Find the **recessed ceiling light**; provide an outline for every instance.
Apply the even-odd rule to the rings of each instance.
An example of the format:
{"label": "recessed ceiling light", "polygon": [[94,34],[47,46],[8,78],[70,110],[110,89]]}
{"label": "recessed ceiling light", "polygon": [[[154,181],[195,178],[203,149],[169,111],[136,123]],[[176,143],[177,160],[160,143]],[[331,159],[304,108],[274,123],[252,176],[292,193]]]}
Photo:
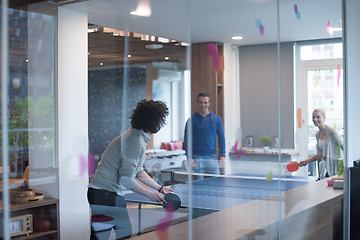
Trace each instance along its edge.
{"label": "recessed ceiling light", "polygon": [[131,58],[133,56],[130,54],[128,54],[128,58]]}
{"label": "recessed ceiling light", "polygon": [[244,38],[241,36],[233,36],[232,39],[235,40],[241,40]]}
{"label": "recessed ceiling light", "polygon": [[131,11],[130,14],[144,17],[148,17],[151,16],[151,9],[150,0],[139,0],[138,3],[137,7],[135,11]]}
{"label": "recessed ceiling light", "polygon": [[333,26],[332,31],[342,31],[342,28],[340,27],[334,27]]}
{"label": "recessed ceiling light", "polygon": [[161,44],[149,44],[145,46],[147,49],[159,49],[163,48],[163,45]]}
{"label": "recessed ceiling light", "polygon": [[100,66],[104,65],[102,64],[104,63],[100,62]]}
{"label": "recessed ceiling light", "polygon": [[166,55],[165,60],[169,60],[169,56],[168,58]]}

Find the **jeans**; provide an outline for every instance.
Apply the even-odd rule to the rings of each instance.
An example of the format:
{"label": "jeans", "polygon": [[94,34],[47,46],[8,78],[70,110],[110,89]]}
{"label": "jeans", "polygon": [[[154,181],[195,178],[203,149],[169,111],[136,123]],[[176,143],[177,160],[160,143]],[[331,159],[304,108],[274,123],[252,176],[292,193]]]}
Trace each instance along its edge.
{"label": "jeans", "polygon": [[[132,234],[132,228],[130,220],[128,214],[124,197],[119,195],[114,192],[109,191],[101,189],[88,188],[88,192],[87,195],[91,210],[93,215],[102,214],[113,218],[113,220],[104,222],[102,223],[115,225],[114,230],[116,234],[116,239],[119,239],[131,236]],[[111,229],[109,230],[96,232],[97,239],[102,240],[108,240],[110,235]]]}
{"label": "jeans", "polygon": [[[199,173],[204,173],[220,175],[219,165],[219,161],[217,159],[216,154],[209,156],[193,155],[193,158],[195,162],[194,172]],[[204,179],[204,176],[200,176],[196,179]]]}

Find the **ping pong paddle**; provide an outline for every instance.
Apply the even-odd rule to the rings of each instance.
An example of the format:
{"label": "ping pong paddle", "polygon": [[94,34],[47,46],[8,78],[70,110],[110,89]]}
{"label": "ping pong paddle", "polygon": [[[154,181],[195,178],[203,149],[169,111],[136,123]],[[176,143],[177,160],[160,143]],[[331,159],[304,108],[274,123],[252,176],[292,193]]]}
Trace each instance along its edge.
{"label": "ping pong paddle", "polygon": [[166,194],[165,194],[164,198],[166,201],[167,202],[163,202],[163,207],[166,209],[171,208],[168,210],[172,210],[174,211],[178,209],[181,205],[181,200],[179,196],[174,193],[168,193]]}
{"label": "ping pong paddle", "polygon": [[289,163],[288,162],[287,169],[289,172],[294,172],[298,170],[299,168],[298,162],[294,161],[293,161]]}

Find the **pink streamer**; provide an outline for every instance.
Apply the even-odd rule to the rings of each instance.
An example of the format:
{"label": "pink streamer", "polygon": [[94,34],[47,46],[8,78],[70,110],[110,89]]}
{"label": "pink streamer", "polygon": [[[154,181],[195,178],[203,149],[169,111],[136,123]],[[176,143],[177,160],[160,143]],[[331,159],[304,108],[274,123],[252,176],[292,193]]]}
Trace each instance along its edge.
{"label": "pink streamer", "polygon": [[88,155],[88,172],[89,176],[91,176],[95,173],[96,167],[96,162],[94,157],[90,152]]}
{"label": "pink streamer", "polygon": [[219,71],[220,63],[220,56],[219,58],[218,50],[216,45],[212,43],[208,43],[207,45],[207,49],[210,55],[212,56],[213,62],[214,67],[216,71]]}
{"label": "pink streamer", "polygon": [[87,169],[87,162],[84,156],[82,154],[80,157],[80,176],[82,177],[85,172]]}
{"label": "pink streamer", "polygon": [[259,30],[262,37],[264,34],[264,26],[262,25],[260,25]]}
{"label": "pink streamer", "polygon": [[237,139],[233,147],[233,151],[232,149],[233,152],[237,152],[238,143]]}
{"label": "pink streamer", "polygon": [[243,152],[241,146],[237,153],[237,157],[236,155],[237,159],[240,159],[242,155]]}
{"label": "pink streamer", "polygon": [[173,204],[172,202],[168,202],[168,205],[166,209],[166,214],[164,218],[160,219],[160,221],[156,228],[156,231],[160,231],[163,232],[167,231],[171,224],[173,217],[174,213],[172,205]]}
{"label": "pink streamer", "polygon": [[329,34],[331,31],[331,26],[329,21],[328,21],[326,26],[326,30]]}

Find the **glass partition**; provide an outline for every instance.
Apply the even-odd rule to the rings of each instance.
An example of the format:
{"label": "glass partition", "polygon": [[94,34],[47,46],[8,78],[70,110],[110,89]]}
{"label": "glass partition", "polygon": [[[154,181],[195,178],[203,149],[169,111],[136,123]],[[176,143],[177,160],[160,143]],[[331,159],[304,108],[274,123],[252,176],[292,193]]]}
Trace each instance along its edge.
{"label": "glass partition", "polygon": [[[143,0],[133,1],[93,0],[89,1],[56,1],[20,6],[11,1],[8,10],[9,44],[7,100],[8,124],[6,132],[9,140],[8,150],[2,148],[2,155],[8,155],[9,190],[12,205],[5,207],[9,210],[11,227],[20,228],[3,237],[30,234],[28,238],[60,239],[61,228],[68,229],[67,207],[63,219],[58,219],[57,199],[62,197],[64,206],[70,192],[83,192],[89,203],[89,212],[80,212],[83,218],[90,217],[88,227],[93,238],[104,239],[130,237],[136,239],[340,239],[342,235],[342,201],[341,178],[343,166],[343,82],[341,12],[341,0],[291,1],[204,1]],[[88,159],[81,156],[78,164],[77,149],[62,153],[58,133],[60,117],[56,114],[59,109],[59,92],[57,61],[61,58],[64,44],[59,42],[57,33],[66,34],[64,22],[59,23],[56,12],[71,11],[71,16],[87,16],[87,34],[80,28],[77,36],[87,35],[87,83],[85,88],[68,91],[71,100],[87,94],[88,118],[83,120],[83,125],[88,127]],[[70,180],[71,189],[60,197],[59,165],[58,161],[60,154],[69,154]],[[50,200],[49,204],[36,211],[24,207],[14,210],[20,203],[13,201],[27,199],[16,195],[20,189],[34,190],[34,201]],[[87,171],[89,176],[89,186],[77,185],[75,179]],[[21,229],[24,223],[29,223],[32,232]],[[81,72],[85,70],[73,68],[73,74]],[[77,143],[77,136],[66,141]],[[180,197],[180,201],[171,199],[175,194]],[[74,207],[82,201],[74,199]],[[4,208],[1,218],[6,220]],[[44,231],[38,226],[48,227]],[[76,172],[79,164],[80,175]]]}
{"label": "glass partition", "polygon": [[[7,181],[1,176],[1,193],[8,191],[9,199],[4,193],[1,204],[1,218],[3,218],[9,210],[9,231],[3,231],[3,224],[1,235],[5,239],[26,234],[34,234],[39,231],[48,238],[58,238],[57,202],[58,194],[58,166],[55,156],[55,62],[55,29],[56,21],[55,17],[28,6],[10,1],[9,7],[6,11],[8,33],[2,32],[2,44],[6,36],[8,43],[8,57],[1,58],[7,60],[7,69],[1,69],[8,74],[6,84],[7,97],[3,101],[2,111],[7,111],[7,126],[2,125],[8,139],[8,148],[2,148],[2,159],[1,166],[2,174],[7,170],[8,176]],[[44,225],[45,229],[39,230],[38,225],[41,221]],[[37,202],[45,207],[33,209]],[[4,155],[8,155],[8,161],[5,165],[6,159]],[[9,201],[10,205],[4,202]],[[3,50],[1,54],[6,54]],[[8,182],[7,186],[3,185]]]}

